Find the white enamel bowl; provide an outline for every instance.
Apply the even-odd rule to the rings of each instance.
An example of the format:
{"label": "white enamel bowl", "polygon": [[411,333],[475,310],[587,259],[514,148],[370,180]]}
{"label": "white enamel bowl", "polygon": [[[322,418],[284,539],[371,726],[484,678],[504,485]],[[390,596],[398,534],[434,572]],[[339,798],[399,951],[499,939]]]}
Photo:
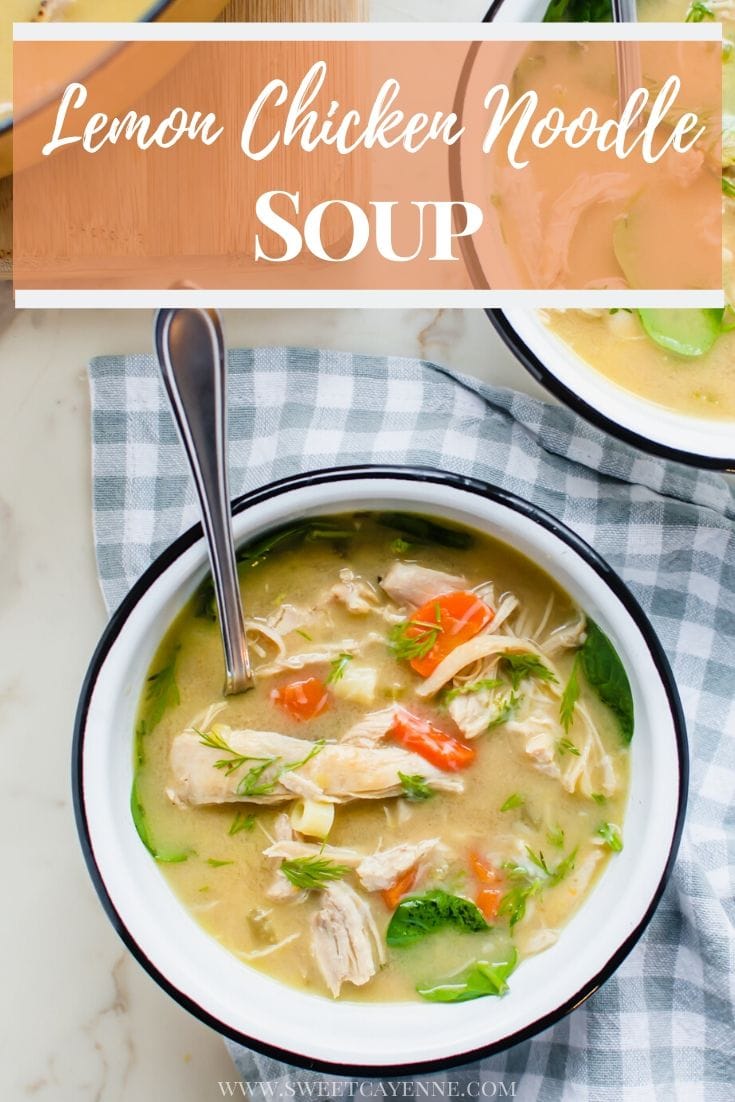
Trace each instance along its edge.
{"label": "white enamel bowl", "polygon": [[150,567],[115,613],[95,653],[81,695],[75,730],[73,777],[78,827],[89,869],[105,909],[129,949],[166,991],[202,1020],[232,1038],[293,1063],[345,1074],[408,1074],[456,1064],[509,1045],[553,1023],[593,992],[612,972],[636,942],[656,906],[675,855],[684,811],[687,770],[686,739],[679,701],[665,656],[646,618],[622,582],[592,550],[558,522],[527,503],[483,483],[427,469],[360,467],[313,473],[286,480],[246,496],[235,504],[235,535],[240,542],[303,516],[376,509],[422,512],[467,525],[505,541],[545,568],[610,635],[631,678],[637,726],[632,744],[632,781],[624,834],[630,843],[610,862],[596,888],[551,949],[523,963],[514,974],[509,995],[452,1006],[423,1003],[374,1004],[331,1000],[290,988],[245,965],[205,933],[181,905],[136,834],[129,806],[133,767],[134,718],[144,678],[163,634],[206,572],[205,549],[198,526],[183,536]]}
{"label": "white enamel bowl", "polygon": [[[630,444],[665,458],[705,468],[735,471],[735,422],[698,417],[666,409],[619,386],[591,367],[544,325],[538,312],[527,307],[505,310],[487,310],[488,315],[499,334],[527,370],[558,399],[594,424]],[[541,21],[548,0],[495,0],[484,20],[498,24]],[[471,265],[479,264],[468,239],[461,239]],[[466,73],[467,88],[473,89],[481,74]],[[626,353],[621,342],[621,356]]]}

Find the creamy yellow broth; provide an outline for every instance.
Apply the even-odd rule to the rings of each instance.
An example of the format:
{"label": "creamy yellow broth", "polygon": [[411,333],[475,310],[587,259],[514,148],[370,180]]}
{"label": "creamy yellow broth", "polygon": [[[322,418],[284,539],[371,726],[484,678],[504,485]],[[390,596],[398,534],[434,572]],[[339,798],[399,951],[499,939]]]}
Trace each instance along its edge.
{"label": "creamy yellow broth", "polygon": [[[339,804],[327,844],[370,852],[438,836],[447,850],[435,871],[430,868],[414,893],[437,888],[474,900],[481,885],[471,869],[472,851],[498,865],[521,858],[546,885],[527,900],[525,917],[510,927],[507,914],[483,932],[437,931],[413,947],[388,949],[386,962],[365,986],[343,985],[341,997],[377,1000],[415,999],[417,984],[440,982],[479,959],[499,960],[516,947],[521,958],[553,938],[593,885],[611,853],[598,832],[604,822],[622,827],[627,789],[628,755],[615,717],[580,676],[581,703],[592,718],[614,774],[616,791],[607,799],[564,790],[559,780],[534,768],[518,732],[501,722],[471,742],[478,755],[471,766],[455,774],[466,784],[464,793],[436,793],[420,803],[397,797]],[[262,854],[273,836],[276,817],[294,803],[267,808],[246,802],[221,806],[176,807],[166,793],[171,783],[170,749],[174,739],[222,695],[223,665],[217,624],[201,615],[202,603],[195,598],[177,617],[156,655],[141,706],[136,789],[149,845],[163,858],[159,867],[177,896],[202,927],[240,959],[288,984],[327,995],[327,989],[311,950],[310,922],[322,903],[319,890],[296,902],[275,902],[267,896],[275,870]],[[369,704],[350,703],[339,697],[337,682],[329,686],[329,710],[309,721],[292,720],[270,696],[273,688],[307,675],[329,676],[328,664],[259,679],[253,692],[229,699],[216,723],[276,732],[311,740],[339,741],[355,721],[396,701],[405,708],[433,718],[439,728],[462,739],[441,697],[419,703],[414,692],[424,679],[394,656],[386,642],[390,627],[378,613],[354,614],[328,596],[345,565],[380,593],[378,581],[397,559],[464,576],[471,587],[491,580],[497,610],[506,591],[516,594],[520,606],[501,630],[521,629],[530,638],[538,625],[540,639],[579,615],[569,598],[546,573],[504,544],[473,532],[468,550],[416,543],[364,515],[329,520],[355,534],[349,540],[310,540],[275,552],[241,573],[244,604],[251,618],[272,618],[283,605],[321,609],[303,631],[285,635],[289,654],[317,650],[322,643],[379,636],[365,644],[358,658],[378,671],[375,695]],[[352,871],[343,879],[368,903],[382,940],[392,913],[378,892],[364,892]],[[551,872],[567,860],[570,871],[554,885],[529,861],[527,848],[543,858]],[[559,727],[558,765],[574,761],[573,751],[561,748],[562,739],[582,741],[577,719],[566,735]],[[561,691],[569,677],[576,651],[569,648],[555,657]],[[170,677],[161,700],[159,674],[174,661],[175,686]],[[520,682],[519,696],[546,691],[532,679]],[[502,873],[503,895],[517,885],[508,871]],[[271,660],[271,650],[254,656],[256,667]],[[595,869],[584,883],[579,879],[590,859]],[[500,811],[513,794],[523,803]],[[231,834],[237,815],[248,827]],[[392,604],[381,594],[381,608]]]}
{"label": "creamy yellow broth", "polygon": [[[709,351],[698,357],[685,357],[660,347],[645,333],[637,314],[624,311],[613,313],[603,311],[548,311],[547,317],[550,328],[593,368],[621,387],[666,408],[697,417],[735,420],[735,333],[724,332]],[[723,59],[724,161],[727,168],[735,156],[735,24],[735,8],[714,4],[714,17],[722,22],[725,43]],[[735,302],[735,270],[732,253],[735,249],[735,201],[723,195],[723,267],[725,295],[730,303]],[[639,0],[638,15],[642,21],[674,22],[684,20],[690,5],[677,0]]]}

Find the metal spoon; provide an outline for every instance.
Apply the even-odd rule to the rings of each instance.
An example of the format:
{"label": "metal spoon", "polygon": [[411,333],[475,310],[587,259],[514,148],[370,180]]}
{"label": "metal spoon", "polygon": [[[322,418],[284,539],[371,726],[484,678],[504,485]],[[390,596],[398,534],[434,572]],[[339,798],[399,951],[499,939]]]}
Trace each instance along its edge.
{"label": "metal spoon", "polygon": [[[620,42],[616,43],[616,58],[618,93],[618,111],[621,115],[630,97],[642,84],[639,43],[635,42]],[[613,23],[637,23],[637,7],[636,0],[611,0]],[[640,127],[640,116],[634,124],[634,128]]]}
{"label": "metal spoon", "polygon": [[187,457],[199,500],[203,528],[208,548],[223,644],[226,673],[225,695],[237,694],[252,687],[253,680],[246,638],[233,541],[226,461],[227,451],[226,413],[226,360],[221,318],[215,310],[165,308],[157,312],[154,324],[154,341],[164,385]]}

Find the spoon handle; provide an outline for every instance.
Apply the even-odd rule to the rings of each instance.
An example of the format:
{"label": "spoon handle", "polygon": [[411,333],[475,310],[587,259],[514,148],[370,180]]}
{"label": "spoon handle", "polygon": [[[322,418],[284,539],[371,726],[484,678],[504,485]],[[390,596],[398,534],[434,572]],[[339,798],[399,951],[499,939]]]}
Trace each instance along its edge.
{"label": "spoon handle", "polygon": [[187,457],[199,500],[203,528],[208,548],[223,642],[226,672],[225,694],[235,694],[252,687],[253,681],[244,627],[242,607],[233,542],[227,470],[226,393],[226,361],[221,319],[214,310],[168,308],[157,311],[154,325],[155,345],[164,385]]}

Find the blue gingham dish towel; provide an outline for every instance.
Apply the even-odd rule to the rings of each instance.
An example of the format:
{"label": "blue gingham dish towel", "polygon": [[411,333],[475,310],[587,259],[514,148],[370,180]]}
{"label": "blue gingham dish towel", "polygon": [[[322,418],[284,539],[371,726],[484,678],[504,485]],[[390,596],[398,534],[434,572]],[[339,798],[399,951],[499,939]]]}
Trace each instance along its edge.
{"label": "blue gingham dish towel", "polygon": [[[233,1044],[229,1048],[252,1097],[466,1097],[603,1102],[731,1102],[735,1095],[735,930],[735,494],[724,478],[644,456],[597,431],[566,410],[459,376],[426,362],[299,349],[234,350],[230,355],[230,471],[233,496],[287,475],[313,468],[368,462],[427,464],[496,482],[553,513],[595,547],[624,578],[653,622],[671,661],[686,711],[692,759],[689,811],[679,856],[670,884],[645,935],[615,975],[576,1012],[532,1040],[465,1068],[410,1080],[345,1080],[288,1067]],[[108,608],[114,608],[151,560],[197,518],[195,499],[152,357],[102,357],[91,362],[94,530],[100,579]]]}

